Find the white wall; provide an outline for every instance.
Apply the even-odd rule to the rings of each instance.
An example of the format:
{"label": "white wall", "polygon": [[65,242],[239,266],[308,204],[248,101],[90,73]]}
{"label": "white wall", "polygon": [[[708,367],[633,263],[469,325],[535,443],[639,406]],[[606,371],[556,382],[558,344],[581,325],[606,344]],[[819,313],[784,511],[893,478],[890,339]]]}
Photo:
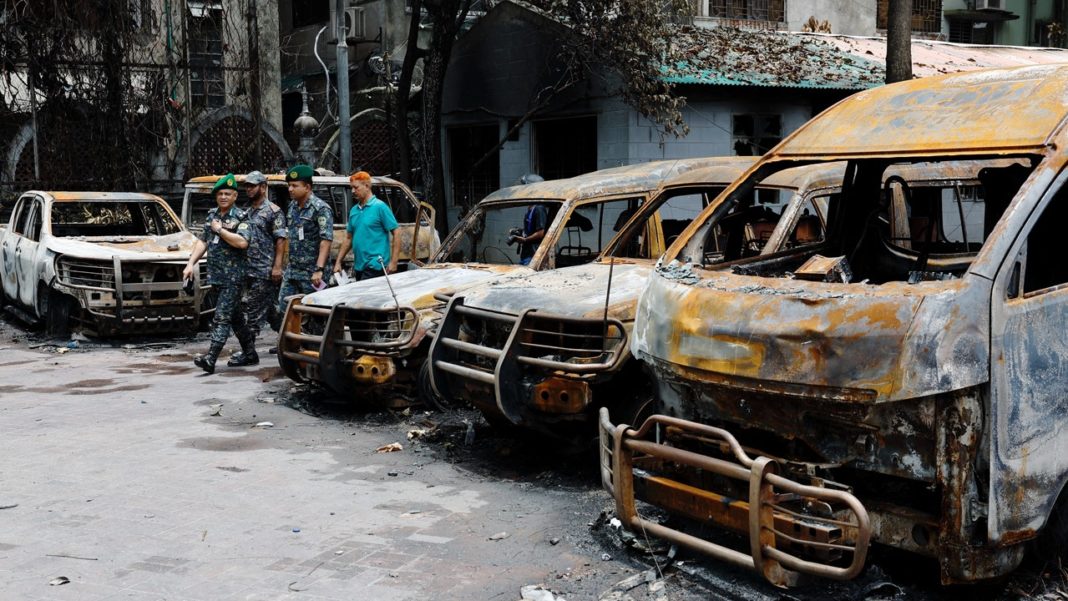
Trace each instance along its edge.
{"label": "white wall", "polygon": [[829,21],[834,34],[865,36],[876,35],[876,2],[872,0],[864,2],[859,1],[827,0],[786,0],[786,8],[787,30],[792,31],[801,31],[803,24],[812,16],[818,21]]}

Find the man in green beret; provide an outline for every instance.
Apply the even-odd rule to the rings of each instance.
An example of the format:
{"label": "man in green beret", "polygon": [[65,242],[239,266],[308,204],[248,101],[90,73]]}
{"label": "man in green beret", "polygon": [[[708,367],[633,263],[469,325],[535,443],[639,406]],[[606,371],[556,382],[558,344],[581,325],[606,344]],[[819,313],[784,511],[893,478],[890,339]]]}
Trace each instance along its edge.
{"label": "man in green beret", "polygon": [[205,225],[183,272],[183,279],[191,280],[200,258],[207,253],[208,281],[218,295],[211,330],[211,345],[208,353],[194,357],[194,364],[210,374],[214,372],[216,362],[232,329],[236,335],[244,353],[255,353],[255,339],[248,327],[243,313],[239,309],[248,265],[246,253],[251,235],[250,227],[245,221],[246,213],[234,205],[238,195],[238,186],[234,174],[228,174],[217,181],[213,188],[217,207],[208,213]]}
{"label": "man in green beret", "polygon": [[291,168],[285,174],[291,201],[287,210],[288,259],[284,272],[278,300],[280,314],[285,314],[287,298],[294,295],[307,294],[323,286],[323,275],[329,256],[333,232],[334,217],[331,207],[312,192],[312,179],[315,173],[310,166],[301,164]]}

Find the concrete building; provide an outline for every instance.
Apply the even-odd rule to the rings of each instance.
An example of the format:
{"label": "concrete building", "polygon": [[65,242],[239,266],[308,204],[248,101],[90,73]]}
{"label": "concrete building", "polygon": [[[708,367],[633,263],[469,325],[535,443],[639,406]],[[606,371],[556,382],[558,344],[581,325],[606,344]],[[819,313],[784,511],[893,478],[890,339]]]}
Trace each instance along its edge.
{"label": "concrete building", "polygon": [[[137,126],[136,133],[151,136],[145,186],[160,192],[172,190],[187,177],[228,170],[268,169],[290,161],[293,155],[282,136],[278,18],[276,3],[270,0],[243,0],[225,3],[220,0],[145,0],[130,3],[134,33],[123,66],[131,83],[125,101]],[[99,148],[81,148],[99,105],[87,103],[83,110],[77,108],[78,98],[49,98],[39,89],[32,93],[25,69],[12,72],[0,85],[3,98],[0,126],[11,133],[0,146],[0,184],[15,190],[43,181],[59,184],[93,186],[91,160],[102,155]],[[91,54],[75,58],[65,73],[71,88],[99,81],[100,68]],[[250,134],[257,122],[261,125],[259,140]],[[140,137],[130,143],[145,144]]]}

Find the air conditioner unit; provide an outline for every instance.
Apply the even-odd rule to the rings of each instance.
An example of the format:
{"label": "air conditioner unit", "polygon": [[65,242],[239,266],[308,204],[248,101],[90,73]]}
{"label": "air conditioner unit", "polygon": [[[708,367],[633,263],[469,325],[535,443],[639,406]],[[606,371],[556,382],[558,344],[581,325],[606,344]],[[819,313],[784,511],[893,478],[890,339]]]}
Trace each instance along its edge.
{"label": "air conditioner unit", "polygon": [[1005,0],[975,0],[975,6],[976,10],[995,10],[1000,11],[1004,10]]}

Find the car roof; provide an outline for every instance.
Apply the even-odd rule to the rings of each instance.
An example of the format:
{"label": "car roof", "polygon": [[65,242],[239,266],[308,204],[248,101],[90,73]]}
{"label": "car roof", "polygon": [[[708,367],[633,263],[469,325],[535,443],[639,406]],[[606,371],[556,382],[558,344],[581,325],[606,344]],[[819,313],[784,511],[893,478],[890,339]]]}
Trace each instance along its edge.
{"label": "car roof", "polygon": [[109,192],[87,191],[33,191],[29,192],[44,195],[50,197],[55,202],[79,202],[102,201],[156,201],[163,202],[161,198],[152,194],[132,192]]}
{"label": "car roof", "polygon": [[740,175],[757,157],[709,157],[702,158],[654,161],[600,170],[569,178],[539,182],[500,189],[484,198],[482,203],[522,200],[547,200],[574,201],[603,196],[632,193],[642,193],[657,189],[664,181],[679,174],[698,169],[716,166],[735,171]]}
{"label": "car roof", "polygon": [[[347,185],[350,179],[346,176],[336,175],[315,175],[312,184]],[[187,187],[213,186],[218,180],[226,175],[210,175],[193,177],[186,182]],[[372,184],[403,185],[397,180],[383,176],[372,176]],[[284,174],[265,174],[269,184],[286,184]],[[239,184],[244,182],[246,174],[234,174]]]}
{"label": "car roof", "polygon": [[771,158],[840,157],[923,155],[982,154],[1039,152],[1047,145],[1068,114],[1068,65],[1039,65],[1012,68],[979,70],[911,80],[860,92],[839,102],[800,128],[766,155]]}

